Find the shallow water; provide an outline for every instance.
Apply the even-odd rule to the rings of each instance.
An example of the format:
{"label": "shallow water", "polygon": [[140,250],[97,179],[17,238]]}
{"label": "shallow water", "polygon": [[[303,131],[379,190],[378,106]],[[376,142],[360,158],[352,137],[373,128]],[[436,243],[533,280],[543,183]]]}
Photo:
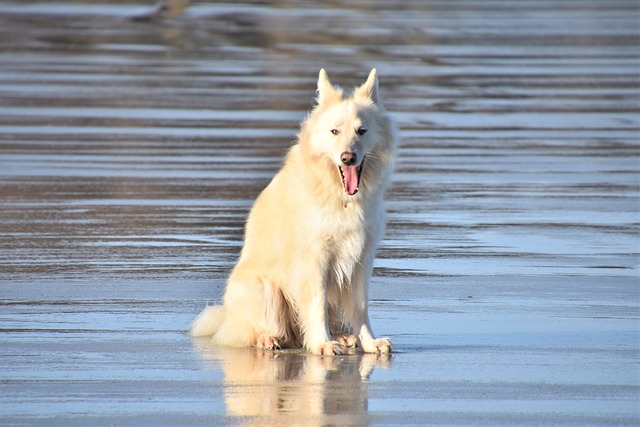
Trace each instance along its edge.
{"label": "shallow water", "polygon": [[[171,1],[167,10],[156,14],[149,3],[126,1],[100,3],[63,2],[2,2],[0,8],[0,425],[174,424],[179,425],[255,424],[346,425],[636,425],[640,423],[638,220],[640,101],[638,2],[445,1],[315,2],[267,2],[251,5]],[[216,348],[186,336],[188,325],[207,300],[218,299],[241,245],[243,223],[251,203],[275,173],[313,99],[317,71],[324,66],[334,82],[348,87],[361,83],[372,66],[378,68],[386,106],[400,124],[402,141],[393,184],[388,196],[388,230],[377,259],[371,287],[373,330],[393,339],[397,351],[390,359],[358,354],[324,359],[297,352],[264,353]]]}

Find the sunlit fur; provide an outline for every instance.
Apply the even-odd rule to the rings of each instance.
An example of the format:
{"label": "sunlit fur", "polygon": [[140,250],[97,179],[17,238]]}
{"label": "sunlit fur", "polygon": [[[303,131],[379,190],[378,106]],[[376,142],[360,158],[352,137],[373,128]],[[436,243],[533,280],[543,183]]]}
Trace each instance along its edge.
{"label": "sunlit fur", "polygon": [[[214,342],[221,345],[270,348],[303,346],[314,354],[341,354],[346,346],[356,346],[365,352],[384,353],[391,351],[391,343],[387,338],[375,339],[370,327],[368,313],[368,284],[376,248],[384,230],[383,196],[389,182],[395,145],[395,127],[380,103],[377,76],[374,68],[364,84],[348,93],[330,83],[323,69],[319,75],[317,105],[302,123],[297,142],[288,153],[283,167],[258,197],[247,219],[244,244],[240,257],[228,280],[222,306],[207,307],[193,323],[192,336],[213,336]],[[364,159],[359,191],[353,195],[346,194],[338,168],[342,152],[356,153],[358,165]],[[364,134],[358,135],[358,128],[367,129]]]}

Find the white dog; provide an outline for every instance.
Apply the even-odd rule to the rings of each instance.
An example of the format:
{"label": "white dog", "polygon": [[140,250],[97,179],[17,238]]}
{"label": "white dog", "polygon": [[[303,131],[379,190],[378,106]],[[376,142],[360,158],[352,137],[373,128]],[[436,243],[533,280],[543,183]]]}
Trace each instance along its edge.
{"label": "white dog", "polygon": [[216,344],[234,346],[256,346],[266,349],[303,346],[314,354],[335,355],[344,353],[345,347],[356,346],[368,353],[389,353],[392,347],[389,338],[376,339],[371,330],[368,314],[368,284],[377,245],[384,231],[383,195],[390,181],[395,143],[395,127],[380,103],[376,70],[372,69],[365,83],[348,94],[330,83],[324,69],[319,73],[317,105],[302,123],[298,141],[289,151],[283,167],[258,197],[247,220],[244,244],[240,257],[228,280],[222,306],[208,306],[192,324],[192,336],[212,336]]}

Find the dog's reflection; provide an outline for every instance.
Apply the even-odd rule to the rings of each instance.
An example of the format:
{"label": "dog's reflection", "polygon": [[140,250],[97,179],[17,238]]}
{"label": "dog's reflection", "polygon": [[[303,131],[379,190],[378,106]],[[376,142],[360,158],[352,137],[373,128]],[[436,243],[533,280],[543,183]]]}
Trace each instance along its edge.
{"label": "dog's reflection", "polygon": [[351,425],[365,424],[368,405],[368,379],[375,367],[389,367],[391,362],[390,355],[356,354],[328,357],[315,356],[299,350],[263,351],[253,348],[229,348],[212,345],[210,339],[195,339],[194,344],[211,367],[222,370],[224,374],[224,392],[226,408],[229,415],[248,417],[285,417],[280,421],[308,425],[324,424],[348,420]]}

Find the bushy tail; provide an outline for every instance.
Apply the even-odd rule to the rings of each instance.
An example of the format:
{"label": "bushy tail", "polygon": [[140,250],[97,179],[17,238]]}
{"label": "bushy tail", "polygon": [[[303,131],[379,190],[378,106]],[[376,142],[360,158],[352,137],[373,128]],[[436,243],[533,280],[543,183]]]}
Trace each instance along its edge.
{"label": "bushy tail", "polygon": [[213,336],[219,329],[224,319],[224,307],[221,305],[216,305],[212,306],[207,306],[192,323],[190,333],[192,337]]}

